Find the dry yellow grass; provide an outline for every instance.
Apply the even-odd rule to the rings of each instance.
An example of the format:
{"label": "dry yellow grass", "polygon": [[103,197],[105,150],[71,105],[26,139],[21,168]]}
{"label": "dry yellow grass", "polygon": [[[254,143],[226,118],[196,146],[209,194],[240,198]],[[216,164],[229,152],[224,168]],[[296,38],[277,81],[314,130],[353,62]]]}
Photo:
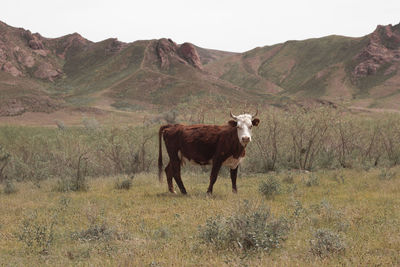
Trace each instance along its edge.
{"label": "dry yellow grass", "polygon": [[[30,182],[16,183],[17,193],[0,195],[0,266],[7,266],[235,266],[314,266],[331,265],[366,266],[377,265],[392,266],[399,265],[400,231],[400,178],[397,174],[389,179],[381,179],[381,170],[362,171],[353,170],[307,173],[292,172],[294,184],[283,182],[288,173],[252,175],[238,179],[238,195],[231,193],[230,179],[223,176],[218,179],[213,197],[207,197],[205,193],[208,181],[207,174],[183,173],[183,180],[189,192],[189,196],[166,194],[166,184],[159,185],[155,174],[141,174],[133,178],[131,190],[118,190],[114,188],[117,177],[90,178],[88,192],[78,192],[60,193],[53,190],[56,183],[52,180],[41,182],[40,188]],[[207,219],[216,215],[231,216],[245,199],[257,205],[267,205],[275,217],[285,216],[290,224],[289,235],[280,248],[273,250],[270,254],[263,252],[246,253],[239,250],[220,250],[212,245],[202,243],[198,237],[200,225],[204,225]],[[343,254],[320,258],[310,253],[310,242],[314,229],[327,228],[341,233],[345,238],[346,250]],[[28,217],[30,226],[46,226],[49,230],[52,223],[54,236],[47,253],[39,253],[37,246],[27,247],[25,241],[18,238],[23,230],[23,223]],[[267,175],[275,175],[281,183],[282,193],[271,199],[265,199],[259,192],[258,187]],[[311,174],[318,179],[319,185],[306,186]],[[95,228],[103,231],[93,232]],[[34,211],[38,216],[32,217]]]}

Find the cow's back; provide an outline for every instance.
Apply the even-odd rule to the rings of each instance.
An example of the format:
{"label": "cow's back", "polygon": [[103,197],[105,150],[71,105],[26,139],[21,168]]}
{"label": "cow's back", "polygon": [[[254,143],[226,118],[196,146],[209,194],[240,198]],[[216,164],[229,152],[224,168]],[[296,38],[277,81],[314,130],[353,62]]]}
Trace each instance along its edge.
{"label": "cow's back", "polygon": [[189,160],[191,160],[199,164],[208,164],[215,154],[220,143],[229,136],[232,135],[232,127],[228,126],[204,125],[183,125],[177,124],[175,125],[171,125],[164,130],[163,136],[168,152],[173,154],[178,153]]}

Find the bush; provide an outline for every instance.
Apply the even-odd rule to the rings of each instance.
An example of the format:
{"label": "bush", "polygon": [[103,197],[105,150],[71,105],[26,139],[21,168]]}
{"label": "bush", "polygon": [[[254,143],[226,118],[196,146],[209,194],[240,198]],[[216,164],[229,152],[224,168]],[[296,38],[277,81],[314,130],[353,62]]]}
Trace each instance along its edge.
{"label": "bush", "polygon": [[55,217],[50,217],[46,215],[45,217],[39,217],[36,210],[24,218],[20,227],[19,232],[15,235],[17,235],[18,239],[24,243],[27,251],[32,253],[41,254],[48,254],[50,248],[53,243],[54,239],[55,232],[54,227],[56,223]]}
{"label": "bush", "polygon": [[225,218],[220,216],[214,217],[207,219],[206,224],[199,228],[200,233],[199,238],[204,242],[213,244],[218,249],[238,249],[246,251],[251,250],[262,250],[269,251],[280,246],[281,242],[285,240],[288,230],[288,225],[286,220],[282,218],[278,220],[273,219],[268,209],[264,207],[255,208],[250,206],[247,200],[234,215]]}
{"label": "bush", "polygon": [[82,241],[97,241],[99,240],[104,241],[108,241],[116,239],[119,237],[118,233],[107,224],[107,223],[104,222],[99,224],[93,223],[85,230],[80,231],[78,232],[74,232],[72,235],[73,239],[78,239]]}
{"label": "bush", "polygon": [[0,182],[2,182],[6,177],[4,173],[4,171],[9,162],[11,157],[10,153],[8,153],[0,144]]}
{"label": "bush", "polygon": [[118,190],[123,190],[121,189],[129,190],[131,188],[132,184],[132,179],[128,178],[123,180],[122,181],[118,179],[117,179],[115,183],[114,188]]}
{"label": "bush", "polygon": [[71,239],[79,240],[85,242],[101,241],[107,243],[107,241],[128,239],[128,235],[121,233],[114,227],[109,224],[107,218],[105,217],[104,210],[98,211],[97,208],[92,209],[90,208],[86,215],[89,222],[89,226],[85,229],[78,231],[72,232]]}
{"label": "bush", "polygon": [[294,182],[294,177],[292,173],[287,173],[282,180],[284,182],[289,184],[293,184]]}
{"label": "bush", "polygon": [[261,194],[268,198],[273,198],[276,194],[280,194],[281,192],[281,185],[279,181],[276,177],[272,176],[268,176],[266,180],[261,182],[260,187],[259,185],[259,190]]}
{"label": "bush", "polygon": [[391,180],[395,177],[396,173],[396,172],[386,168],[382,168],[378,176],[379,180]]}
{"label": "bush", "polygon": [[312,173],[307,177],[309,178],[305,181],[305,185],[308,187],[315,186],[319,185],[320,181],[319,182],[319,178],[316,174]]}
{"label": "bush", "polygon": [[6,180],[3,191],[6,194],[12,194],[17,192],[18,191],[14,184],[11,180]]}
{"label": "bush", "polygon": [[60,179],[57,181],[57,185],[55,186],[54,191],[60,192],[79,191],[84,192],[88,191],[89,187],[86,178],[82,177],[78,178],[66,178]]}
{"label": "bush", "polygon": [[100,125],[98,121],[94,118],[90,118],[84,117],[82,120],[82,122],[85,128],[90,131],[94,131],[99,129],[100,127]]}
{"label": "bush", "polygon": [[327,229],[317,229],[314,233],[313,237],[310,241],[311,247],[311,253],[317,256],[322,257],[326,257],[332,254],[345,253],[346,245],[342,237],[338,234],[331,231]]}

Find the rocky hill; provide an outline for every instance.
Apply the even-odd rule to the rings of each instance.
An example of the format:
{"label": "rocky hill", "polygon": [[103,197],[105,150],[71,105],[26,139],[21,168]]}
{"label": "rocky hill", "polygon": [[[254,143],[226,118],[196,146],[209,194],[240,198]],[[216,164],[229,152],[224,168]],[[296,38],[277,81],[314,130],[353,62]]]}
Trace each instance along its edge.
{"label": "rocky hill", "polygon": [[298,98],[321,98],[333,101],[348,102],[352,105],[368,107],[395,108],[400,108],[400,76],[399,69],[400,60],[399,56],[400,48],[400,25],[378,26],[374,32],[361,38],[354,38],[339,36],[330,36],[322,38],[299,41],[290,41],[272,46],[257,48],[237,56],[233,56],[208,65],[207,69],[217,74],[221,78],[248,89],[256,91],[268,88],[272,92]]}
{"label": "rocky hill", "polygon": [[279,104],[283,101],[310,98],[339,103],[366,108],[400,108],[400,25],[379,26],[369,35],[359,38],[335,36],[299,41],[289,41],[281,44],[256,48],[244,53],[234,53],[201,48],[189,43],[177,44],[172,39],[148,40],[124,43],[112,38],[95,43],[85,39],[77,33],[57,38],[48,38],[21,28],[14,28],[0,21],[0,116],[20,115],[26,112],[53,112],[60,109],[87,107],[109,111],[123,110],[132,111],[154,107],[169,108],[174,105],[207,97],[219,101]]}

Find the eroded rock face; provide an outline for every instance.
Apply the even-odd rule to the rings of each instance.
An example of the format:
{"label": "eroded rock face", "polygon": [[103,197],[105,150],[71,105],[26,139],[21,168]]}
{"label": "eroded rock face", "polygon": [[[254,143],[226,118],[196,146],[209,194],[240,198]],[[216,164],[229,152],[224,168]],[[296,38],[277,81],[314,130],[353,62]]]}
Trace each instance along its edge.
{"label": "eroded rock face", "polygon": [[0,42],[0,64],[5,63],[7,59],[6,49]]}
{"label": "eroded rock face", "polygon": [[41,79],[47,79],[51,81],[61,76],[64,73],[59,69],[55,68],[50,64],[45,62],[38,66],[38,69],[35,71],[34,76]]}
{"label": "eroded rock face", "polygon": [[32,34],[29,30],[24,33],[24,36],[26,39],[30,48],[34,50],[40,50],[44,49],[44,46],[42,42],[41,37],[39,34]]}
{"label": "eroded rock face", "polygon": [[168,69],[171,63],[171,58],[175,58],[179,62],[184,64],[188,64],[198,69],[202,69],[202,65],[198,54],[194,46],[189,43],[185,43],[179,46],[174,42],[170,39],[163,38],[158,41],[156,49],[159,58],[161,62],[161,69]]}
{"label": "eroded rock face", "polygon": [[4,65],[3,63],[2,70],[10,74],[15,77],[22,76],[23,76],[23,73],[19,70],[10,62],[6,62]]}
{"label": "eroded rock face", "polygon": [[169,68],[170,64],[169,56],[175,53],[176,53],[177,45],[171,39],[167,39],[163,38],[164,39],[160,39],[157,44],[157,52],[161,62],[161,69],[163,69],[164,70]]}
{"label": "eroded rock face", "polygon": [[18,62],[24,66],[25,67],[31,68],[34,66],[35,62],[34,58],[30,54],[26,53],[27,52],[23,50],[18,46],[14,48],[14,55]]}
{"label": "eroded rock face", "polygon": [[[390,25],[386,26],[378,26],[376,30],[372,33],[370,37],[369,44],[356,56],[355,60],[360,63],[354,68],[353,75],[356,78],[364,77],[370,75],[376,74],[379,68],[386,64],[400,61],[400,24],[395,26]],[[393,65],[386,70],[385,74],[389,74],[397,69]]]}
{"label": "eroded rock face", "polygon": [[188,43],[183,43],[179,48],[179,55],[189,63],[193,66],[199,69],[202,69],[202,66],[201,61],[196,49],[195,48],[192,44]]}
{"label": "eroded rock face", "polygon": [[126,44],[122,42],[115,38],[113,38],[109,45],[106,48],[106,52],[115,53],[119,52],[120,51],[125,47],[126,47]]}

